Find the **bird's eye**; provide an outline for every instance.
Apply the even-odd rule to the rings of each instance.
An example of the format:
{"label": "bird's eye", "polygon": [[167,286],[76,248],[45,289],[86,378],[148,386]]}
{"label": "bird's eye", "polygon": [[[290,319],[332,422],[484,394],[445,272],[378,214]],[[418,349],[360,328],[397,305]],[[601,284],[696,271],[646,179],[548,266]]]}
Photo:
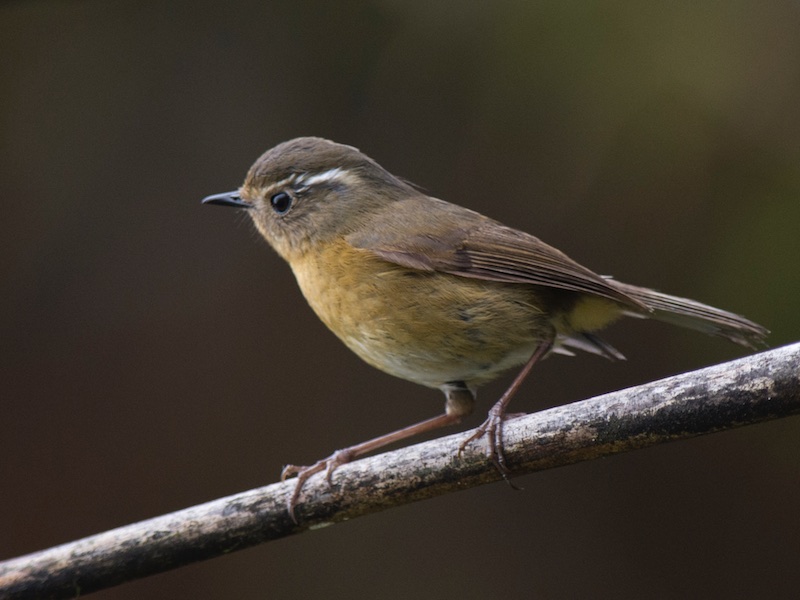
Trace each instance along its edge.
{"label": "bird's eye", "polygon": [[274,211],[279,215],[286,214],[292,205],[292,198],[287,192],[279,192],[271,196],[270,203]]}

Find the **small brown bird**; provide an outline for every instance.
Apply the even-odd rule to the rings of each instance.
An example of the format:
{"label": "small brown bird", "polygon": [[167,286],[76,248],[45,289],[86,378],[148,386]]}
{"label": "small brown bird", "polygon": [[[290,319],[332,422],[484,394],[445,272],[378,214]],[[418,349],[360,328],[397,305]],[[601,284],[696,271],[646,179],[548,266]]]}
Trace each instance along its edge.
{"label": "small brown bird", "polygon": [[308,467],[286,466],[281,479],[297,474],[298,482],[287,506],[292,517],[306,479],[325,469],[328,479],[337,466],[390,443],[458,422],[472,411],[476,388],[514,366],[525,365],[504,395],[490,410],[488,418],[462,446],[486,434],[489,457],[505,477],[508,473],[502,449],[502,425],[508,402],[535,362],[552,352],[571,354],[576,348],[613,359],[623,356],[593,333],[622,316],[647,317],[680,325],[751,347],[763,341],[768,331],[743,317],[690,300],[623,283],[596,274],[535,237],[460,206],[430,197],[392,174],[357,149],[312,136],[287,141],[266,152],[255,162],[239,190],[207,197],[202,202],[246,209],[266,241],[288,262],[308,303],[330,330],[367,363],[390,374],[445,392],[445,414],[334,453]]}

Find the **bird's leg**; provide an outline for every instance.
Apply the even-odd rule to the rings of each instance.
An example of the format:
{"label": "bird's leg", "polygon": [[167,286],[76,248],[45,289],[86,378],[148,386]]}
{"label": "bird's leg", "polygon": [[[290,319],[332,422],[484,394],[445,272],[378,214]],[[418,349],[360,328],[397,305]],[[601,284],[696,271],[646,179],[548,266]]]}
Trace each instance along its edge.
{"label": "bird's leg", "polygon": [[281,472],[281,481],[293,476],[297,477],[296,485],[287,503],[287,508],[290,516],[296,524],[295,509],[306,481],[314,474],[325,470],[325,476],[330,486],[333,472],[339,466],[392,443],[423,433],[459,423],[463,417],[471,413],[474,405],[474,394],[461,382],[455,382],[444,387],[446,398],[446,413],[401,429],[335,452],[330,456],[309,466],[287,465]]}
{"label": "bird's leg", "polygon": [[503,448],[503,423],[508,416],[506,412],[509,403],[534,365],[549,352],[552,347],[552,341],[545,341],[538,346],[509,387],[497,402],[493,405],[488,414],[488,418],[477,428],[475,432],[460,445],[458,453],[460,455],[469,443],[482,437],[487,436],[487,455],[506,481],[513,486],[508,478],[510,471],[506,464]]}

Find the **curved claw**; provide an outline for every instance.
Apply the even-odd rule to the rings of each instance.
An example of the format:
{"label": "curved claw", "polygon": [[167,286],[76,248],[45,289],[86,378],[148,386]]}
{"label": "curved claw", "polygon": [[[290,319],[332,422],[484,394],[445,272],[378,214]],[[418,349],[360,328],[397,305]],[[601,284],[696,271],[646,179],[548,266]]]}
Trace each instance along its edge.
{"label": "curved claw", "polygon": [[309,466],[286,465],[281,472],[281,482],[293,476],[297,476],[297,481],[294,489],[287,502],[287,510],[292,520],[297,524],[298,522],[295,513],[295,509],[304,486],[307,480],[313,475],[324,470],[326,480],[328,485],[332,485],[332,475],[334,470],[341,465],[351,461],[354,457],[351,449],[337,450],[332,455]]}
{"label": "curved claw", "polygon": [[487,420],[468,438],[460,445],[458,453],[460,455],[467,444],[486,435],[488,444],[487,455],[508,484],[515,489],[519,489],[509,480],[510,470],[507,466],[503,448],[503,423],[505,418],[512,418],[519,415],[506,414],[506,408],[511,398],[515,393],[536,362],[548,354],[552,347],[552,340],[546,340],[539,344],[510,386],[497,402],[490,409]]}
{"label": "curved claw", "polygon": [[504,423],[507,418],[514,418],[521,415],[518,413],[511,415],[503,415],[501,410],[495,405],[489,412],[487,419],[476,429],[474,433],[459,445],[458,455],[460,456],[464,449],[472,442],[486,436],[487,440],[486,456],[491,460],[497,470],[502,476],[505,481],[514,489],[521,489],[512,483],[509,478],[511,471],[506,462],[503,445],[503,431]]}
{"label": "curved claw", "polygon": [[295,513],[295,508],[298,502],[300,494],[305,483],[310,477],[327,467],[327,459],[323,459],[309,466],[304,466],[286,465],[281,473],[281,481],[285,481],[287,478],[297,475],[297,481],[294,488],[287,502],[287,510],[292,521],[296,524],[298,523]]}

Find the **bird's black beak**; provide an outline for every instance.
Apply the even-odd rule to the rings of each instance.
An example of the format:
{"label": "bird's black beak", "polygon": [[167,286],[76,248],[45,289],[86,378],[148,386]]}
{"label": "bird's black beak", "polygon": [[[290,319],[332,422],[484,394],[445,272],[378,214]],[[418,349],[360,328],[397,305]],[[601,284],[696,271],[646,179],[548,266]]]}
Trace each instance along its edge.
{"label": "bird's black beak", "polygon": [[208,196],[202,200],[201,204],[212,204],[247,209],[252,208],[252,204],[241,199],[238,189],[230,192],[222,193]]}

